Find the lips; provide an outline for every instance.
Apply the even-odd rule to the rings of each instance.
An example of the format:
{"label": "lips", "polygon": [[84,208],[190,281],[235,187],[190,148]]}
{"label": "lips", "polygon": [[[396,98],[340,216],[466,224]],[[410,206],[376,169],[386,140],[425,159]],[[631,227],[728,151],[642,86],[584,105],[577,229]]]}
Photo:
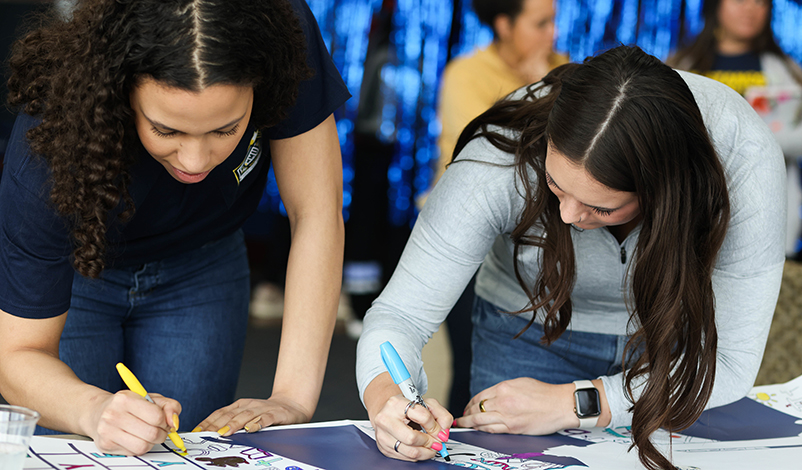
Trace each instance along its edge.
{"label": "lips", "polygon": [[201,181],[207,177],[211,170],[205,172],[199,173],[189,173],[185,172],[173,167],[174,173],[179,181],[186,183],[197,183]]}

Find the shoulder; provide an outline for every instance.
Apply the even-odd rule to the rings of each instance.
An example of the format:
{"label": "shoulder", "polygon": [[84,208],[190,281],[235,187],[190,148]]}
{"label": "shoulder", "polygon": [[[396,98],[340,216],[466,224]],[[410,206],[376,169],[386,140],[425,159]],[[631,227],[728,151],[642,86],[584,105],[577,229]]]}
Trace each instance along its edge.
{"label": "shoulder", "polygon": [[467,81],[477,81],[481,80],[485,77],[495,75],[505,76],[509,74],[508,68],[497,54],[495,47],[491,44],[485,48],[480,49],[476,49],[471,53],[467,55],[458,57],[449,62],[444,71],[444,76],[453,79],[459,79]]}
{"label": "shoulder", "polygon": [[312,129],[321,123],[338,108],[346,102],[351,96],[345,83],[330,55],[312,11],[303,0],[289,0],[298,15],[306,40],[306,63],[314,72],[313,77],[300,81],[296,101],[288,111],[288,117],[277,125],[263,130],[265,137],[270,140],[294,137]]}
{"label": "shoulder", "polygon": [[727,86],[703,76],[680,72],[693,93],[705,122],[708,131],[727,178],[731,208],[731,217],[727,237],[719,255],[718,267],[735,271],[762,269],[765,265],[781,261],[783,254],[785,210],[785,164],[782,150],[768,127],[742,96]]}
{"label": "shoulder", "polygon": [[[449,166],[449,170],[453,169],[454,176],[458,175],[461,183],[475,189],[496,187],[499,192],[507,193],[517,185],[518,173],[516,169],[516,155],[497,148],[491,141],[484,137],[476,137],[469,141],[455,158],[453,164]],[[496,126],[489,126],[487,130],[502,137],[514,140],[518,138],[519,132]]]}
{"label": "shoulder", "polygon": [[[726,85],[709,78],[688,72],[678,71],[689,87],[693,94],[712,140],[726,167],[728,157],[738,153],[740,159],[755,163],[759,160],[765,163],[773,163],[784,168],[782,152],[768,127],[743,97]],[[746,147],[756,146],[762,148],[763,155],[757,156],[745,151]]]}
{"label": "shoulder", "polygon": [[766,79],[768,85],[782,85],[799,84],[794,76],[802,77],[802,70],[799,65],[789,58],[780,56],[776,54],[763,52],[760,56],[761,67]]}
{"label": "shoulder", "polygon": [[7,146],[4,161],[4,172],[15,179],[18,184],[38,193],[42,191],[42,187],[47,181],[50,175],[50,171],[44,159],[32,153],[26,136],[27,132],[41,123],[40,119],[20,112],[15,122]]}
{"label": "shoulder", "polygon": [[550,69],[552,69],[562,65],[564,65],[570,62],[569,56],[555,52],[552,52],[549,56],[549,61]]}
{"label": "shoulder", "polygon": [[[475,137],[467,143],[460,153],[457,155],[456,160],[468,160],[485,163],[505,165],[510,165],[514,164],[515,156],[496,147],[486,137]],[[518,138],[519,132],[506,128],[494,125],[488,125],[488,131],[513,140]]]}

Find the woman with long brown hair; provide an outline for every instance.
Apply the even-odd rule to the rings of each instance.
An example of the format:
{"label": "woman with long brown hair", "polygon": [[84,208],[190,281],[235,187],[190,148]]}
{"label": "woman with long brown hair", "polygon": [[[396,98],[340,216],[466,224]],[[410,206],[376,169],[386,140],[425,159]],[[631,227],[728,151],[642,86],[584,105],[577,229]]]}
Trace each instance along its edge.
{"label": "woman with long brown hair", "polygon": [[[710,79],[674,70],[635,47],[621,46],[577,64],[559,66],[539,83],[520,90],[475,119],[461,135],[453,162],[425,205],[394,276],[368,314],[358,348],[358,384],[383,454],[408,461],[431,458],[447,438],[453,417],[434,400],[428,400],[429,409],[409,405],[386,372],[379,355],[379,344],[390,340],[410,370],[413,381],[425,389],[426,378],[419,352],[477,268],[471,389],[474,396],[455,425],[491,432],[545,434],[568,428],[629,425],[642,462],[649,468],[674,468],[648,439],[659,427],[677,432],[690,426],[705,408],[741,399],[753,386],[778,292],[783,264],[784,170],[781,150],[759,118],[734,91]],[[428,433],[415,432],[406,423],[418,422]]]}
{"label": "woman with long brown hair", "polygon": [[[43,428],[90,436],[103,452],[140,455],[163,441],[170,429],[215,431],[227,435],[250,423],[249,431],[273,424],[309,422],[317,406],[337,310],[343,247],[341,158],[333,113],[350,96],[324,45],[312,12],[301,0],[84,0],[67,20],[55,15],[18,41],[11,56],[10,103],[20,111],[7,151],[0,193],[0,389],[5,400],[39,410]],[[243,353],[249,301],[249,271],[241,226],[261,200],[271,159],[292,230],[282,337],[271,397],[233,401]],[[151,393],[155,405],[127,390],[114,367],[120,361],[129,367]]]}

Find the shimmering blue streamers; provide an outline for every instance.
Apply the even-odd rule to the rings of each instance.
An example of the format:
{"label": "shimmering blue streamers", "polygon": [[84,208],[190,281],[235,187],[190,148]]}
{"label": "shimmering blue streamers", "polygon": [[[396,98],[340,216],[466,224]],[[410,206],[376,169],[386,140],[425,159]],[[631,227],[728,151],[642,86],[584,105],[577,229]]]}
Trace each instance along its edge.
{"label": "shimmering blue streamers", "polygon": [[[436,141],[440,128],[436,118],[437,95],[440,77],[450,50],[451,56],[466,54],[492,41],[492,30],[480,24],[470,7],[471,0],[397,0],[392,12],[391,59],[382,71],[384,102],[377,137],[383,142],[396,144],[388,174],[390,219],[396,226],[414,222],[416,214],[414,198],[429,187],[438,153]],[[704,27],[701,12],[703,0],[557,0],[555,48],[577,61],[618,44],[635,44],[664,60],[676,47],[681,27],[691,34],[697,34]],[[354,124],[358,107],[371,18],[382,6],[381,0],[307,0],[318,21],[325,41],[353,96],[337,114],[338,132],[342,150],[344,171],[344,217],[349,215],[353,177]],[[798,62],[802,62],[802,2],[798,0],[774,0],[773,29],[782,48]],[[263,205],[278,211],[282,210],[272,174]],[[459,33],[451,37],[452,19],[459,18]]]}

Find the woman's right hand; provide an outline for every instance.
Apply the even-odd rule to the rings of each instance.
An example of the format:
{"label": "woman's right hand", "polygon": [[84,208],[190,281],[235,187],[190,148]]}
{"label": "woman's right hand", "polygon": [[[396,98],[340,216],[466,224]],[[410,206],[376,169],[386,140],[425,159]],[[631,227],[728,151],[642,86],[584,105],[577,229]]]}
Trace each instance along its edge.
{"label": "woman's right hand", "polygon": [[[388,373],[384,373],[372,381],[365,391],[365,402],[374,431],[378,448],[385,456],[396,459],[410,461],[428,460],[434,457],[448,439],[450,428],[453,421],[452,415],[434,399],[425,400],[428,409],[418,404],[410,405],[410,401],[398,392],[398,386],[393,383]],[[415,429],[410,425],[418,425],[425,433]]]}
{"label": "woman's right hand", "polygon": [[149,394],[155,403],[151,403],[132,391],[125,390],[112,394],[108,394],[99,404],[92,419],[92,431],[89,436],[93,439],[99,450],[110,454],[127,455],[141,455],[151,450],[153,446],[164,442],[168,433],[177,429],[181,406],[179,402],[155,393]]}

